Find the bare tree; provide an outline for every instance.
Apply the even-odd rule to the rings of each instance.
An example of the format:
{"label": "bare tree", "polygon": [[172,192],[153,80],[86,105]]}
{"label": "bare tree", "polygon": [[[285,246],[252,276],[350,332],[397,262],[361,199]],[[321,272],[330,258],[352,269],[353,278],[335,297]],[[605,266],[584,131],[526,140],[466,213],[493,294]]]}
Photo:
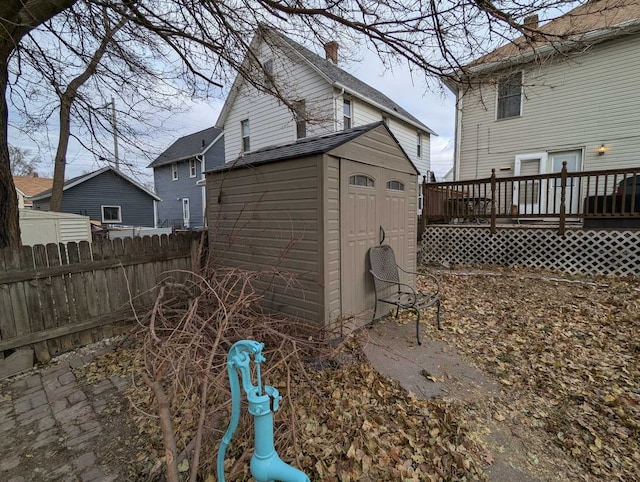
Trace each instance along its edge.
{"label": "bare tree", "polygon": [[29,150],[20,148],[15,146],[10,145],[8,146],[11,169],[11,174],[14,176],[37,176],[37,166],[40,160],[36,157],[30,154]]}
{"label": "bare tree", "polygon": [[[404,2],[400,0],[336,0],[331,2],[312,0],[306,2],[205,0],[196,2],[185,0],[4,0],[0,6],[0,139],[0,247],[18,245],[17,203],[15,199],[8,158],[6,93],[9,79],[9,64],[20,50],[25,36],[57,15],[81,4],[91,8],[104,8],[108,13],[112,30],[120,18],[155,42],[161,43],[179,63],[185,90],[193,90],[195,85],[227,84],[237,73],[259,88],[265,90],[263,76],[256,76],[249,63],[242,61],[249,50],[249,41],[259,24],[275,28],[294,38],[327,40],[348,37],[363,39],[369,47],[377,51],[389,67],[400,61],[424,78],[431,76],[451,76],[472,59],[489,51],[506,40],[521,36],[530,44],[546,38],[550,41],[563,39],[561,34],[548,35],[536,26],[526,26],[521,23],[525,16],[552,7],[561,8],[574,2],[563,0],[534,0],[530,2],[494,2],[483,0],[473,0]],[[72,31],[86,17],[70,15],[64,24],[51,23],[51,30],[65,24]],[[66,48],[73,50],[81,39],[72,35]],[[91,56],[84,52],[85,59]]]}

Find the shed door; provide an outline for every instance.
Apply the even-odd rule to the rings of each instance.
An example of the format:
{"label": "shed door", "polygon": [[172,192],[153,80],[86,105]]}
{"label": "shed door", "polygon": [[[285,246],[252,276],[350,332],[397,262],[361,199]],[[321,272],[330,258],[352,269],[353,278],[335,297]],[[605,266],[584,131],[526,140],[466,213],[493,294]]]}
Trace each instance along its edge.
{"label": "shed door", "polygon": [[385,243],[393,247],[399,264],[407,266],[406,236],[408,217],[408,199],[411,175],[350,161],[341,160],[341,299],[343,316],[356,316],[354,328],[370,320],[373,313],[374,295],[366,258],[368,248],[380,244],[381,236],[380,226],[385,230]]}

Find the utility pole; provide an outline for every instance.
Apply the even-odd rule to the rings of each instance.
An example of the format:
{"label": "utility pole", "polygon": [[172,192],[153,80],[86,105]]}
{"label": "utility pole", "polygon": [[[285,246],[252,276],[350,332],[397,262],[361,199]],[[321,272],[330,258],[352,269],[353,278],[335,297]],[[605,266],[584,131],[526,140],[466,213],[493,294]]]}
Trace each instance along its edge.
{"label": "utility pole", "polygon": [[115,169],[119,171],[119,162],[118,141],[117,132],[116,117],[115,102],[113,97],[111,97],[111,106],[112,110],[111,121],[113,133],[114,141],[114,151]]}

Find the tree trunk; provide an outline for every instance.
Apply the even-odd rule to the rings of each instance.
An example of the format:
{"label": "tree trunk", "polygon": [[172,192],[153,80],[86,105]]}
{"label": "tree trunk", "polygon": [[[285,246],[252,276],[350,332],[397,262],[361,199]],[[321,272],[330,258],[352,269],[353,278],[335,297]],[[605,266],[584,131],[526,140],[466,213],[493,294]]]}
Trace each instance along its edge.
{"label": "tree trunk", "polygon": [[52,191],[50,202],[50,210],[60,212],[62,208],[63,187],[66,167],[66,155],[69,141],[70,131],[70,112],[75,93],[73,98],[69,98],[65,92],[61,99],[60,112],[59,116],[60,124],[59,139],[54,164],[54,171]]}
{"label": "tree trunk", "polygon": [[6,98],[6,92],[8,83],[7,60],[7,58],[0,59],[0,180],[0,248],[21,246],[18,216],[18,200],[11,172],[8,145],[8,112]]}

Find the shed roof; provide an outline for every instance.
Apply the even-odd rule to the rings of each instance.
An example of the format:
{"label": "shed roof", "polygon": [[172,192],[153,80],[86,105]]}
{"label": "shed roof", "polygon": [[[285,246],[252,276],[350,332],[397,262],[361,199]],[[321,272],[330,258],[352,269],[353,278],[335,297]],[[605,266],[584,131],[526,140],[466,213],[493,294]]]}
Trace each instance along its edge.
{"label": "shed roof", "polygon": [[338,147],[351,141],[380,126],[384,127],[413,168],[418,172],[417,168],[406,154],[391,131],[383,121],[373,123],[325,135],[301,139],[293,143],[268,147],[248,153],[224,165],[215,167],[205,172],[210,173],[231,170],[239,168],[281,161],[329,152]]}
{"label": "shed roof", "polygon": [[[435,132],[384,94],[339,67],[332,62],[324,58],[272,28],[262,25],[261,30],[271,37],[275,43],[289,50],[301,58],[317,72],[330,84],[339,89],[344,88],[346,92],[380,108],[390,114],[411,124],[415,127],[437,137]],[[232,88],[226,100],[216,125],[223,125],[229,110],[229,105],[234,101],[237,89]],[[239,75],[234,82],[234,87],[238,87]]]}
{"label": "shed roof", "polygon": [[153,161],[146,167],[151,168],[157,167],[204,154],[221,136],[223,132],[222,128],[211,127],[206,129],[181,137],[174,142]]}
{"label": "shed roof", "polygon": [[[115,169],[110,166],[108,166],[98,170],[70,179],[64,182],[63,187],[63,192],[75,186],[100,175],[106,172],[111,171],[156,200],[161,201],[159,197],[134,180],[124,174],[120,171]],[[48,189],[31,198],[35,201],[45,199],[51,197],[51,193],[52,189]]]}
{"label": "shed roof", "polygon": [[524,37],[520,37],[509,43],[504,45],[472,62],[468,67],[472,70],[483,70],[488,67],[498,67],[502,64],[528,60],[530,55],[544,53],[547,49],[551,54],[568,46],[578,46],[583,42],[594,43],[626,33],[634,33],[640,24],[640,2],[636,0],[592,0],[552,20],[539,28],[539,31],[547,35],[540,40],[531,42]]}

